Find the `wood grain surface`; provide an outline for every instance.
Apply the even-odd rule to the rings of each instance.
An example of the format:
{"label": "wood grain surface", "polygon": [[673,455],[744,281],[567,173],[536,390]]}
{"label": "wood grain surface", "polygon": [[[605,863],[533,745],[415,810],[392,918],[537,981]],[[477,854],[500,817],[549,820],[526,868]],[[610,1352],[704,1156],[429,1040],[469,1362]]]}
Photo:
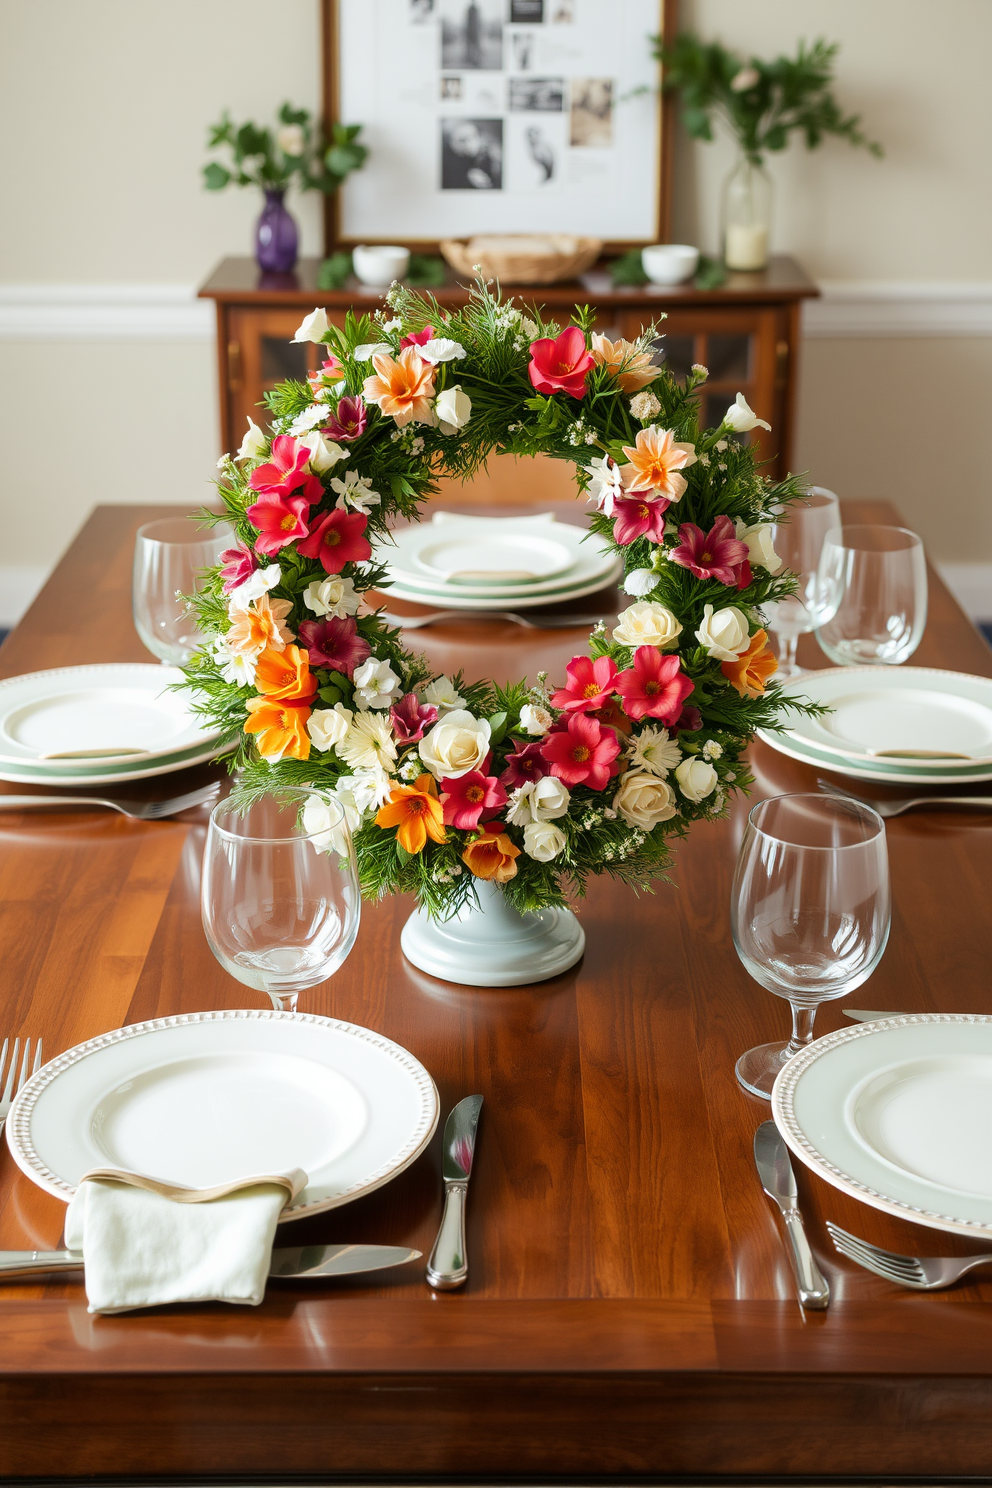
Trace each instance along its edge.
{"label": "wood grain surface", "polygon": [[[992,1460],[992,1279],[927,1296],[896,1290],[835,1255],[826,1238],[825,1217],[889,1248],[950,1255],[983,1246],[878,1214],[797,1169],[811,1242],[833,1293],[827,1314],[802,1315],[778,1224],[752,1170],[751,1135],[768,1110],[736,1087],[732,1064],[741,1050],[787,1031],[788,1008],[750,981],[731,945],[727,902],[745,806],[728,822],[697,827],[678,853],[674,886],[640,898],[603,879],[580,907],[588,948],[581,965],[553,981],[519,989],[470,989],[432,979],[404,962],[397,942],[410,902],[365,906],[357,948],[337,976],[303,997],[305,1009],[374,1027],[409,1048],[435,1076],[444,1110],[472,1090],[486,1095],[469,1204],[470,1281],[462,1294],[431,1294],[418,1267],[324,1287],[275,1285],[260,1308],[189,1307],[94,1319],[77,1279],[0,1286],[0,1477],[304,1476],[561,1478],[738,1475],[990,1475]],[[0,1034],[43,1035],[48,1056],[119,1025],[176,1012],[243,1006],[253,998],[209,953],[200,925],[197,888],[206,814],[147,824],[99,811],[0,815]],[[887,824],[894,897],[893,933],[879,969],[854,1002],[909,1011],[992,1011],[989,885],[992,880],[992,817],[936,809]],[[129,621],[132,534],[159,509],[99,507],[22,623],[0,650],[0,676],[84,662],[147,659]],[[427,1154],[384,1190],[287,1230],[297,1240],[376,1241],[430,1249],[441,1208],[439,1132]],[[497,624],[436,628],[410,637],[438,667],[506,678],[562,668],[585,639],[582,630],[536,634]],[[0,1248],[57,1246],[65,1209],[21,1176],[5,1147],[0,1154]],[[992,655],[933,575],[929,627],[914,662],[992,675]],[[759,797],[812,787],[812,772],[758,744],[752,752]],[[223,772],[216,765],[133,785],[133,795],[164,795]],[[861,520],[893,520],[891,508],[866,501],[849,508]],[[837,1004],[821,1009],[819,1033],[845,1024]],[[816,643],[804,638],[801,660],[818,665]]]}

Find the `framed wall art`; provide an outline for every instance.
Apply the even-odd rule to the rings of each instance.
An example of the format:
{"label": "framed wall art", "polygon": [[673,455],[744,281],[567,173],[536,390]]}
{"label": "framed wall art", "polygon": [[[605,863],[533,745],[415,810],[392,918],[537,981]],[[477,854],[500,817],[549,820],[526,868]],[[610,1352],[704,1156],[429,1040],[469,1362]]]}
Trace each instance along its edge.
{"label": "framed wall art", "polygon": [[673,31],[675,0],[322,0],[325,117],[361,124],[370,159],[328,203],[327,247],[377,241],[424,247],[445,238],[488,233],[558,233],[600,237],[617,248],[667,239],[670,192],[671,110],[660,94],[660,72],[648,38]]}

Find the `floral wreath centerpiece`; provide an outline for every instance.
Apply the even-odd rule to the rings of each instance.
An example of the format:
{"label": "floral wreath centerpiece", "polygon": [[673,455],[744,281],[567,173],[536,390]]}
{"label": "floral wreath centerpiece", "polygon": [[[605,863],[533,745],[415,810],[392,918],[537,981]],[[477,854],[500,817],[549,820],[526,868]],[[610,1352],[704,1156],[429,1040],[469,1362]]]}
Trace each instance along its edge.
{"label": "floral wreath centerpiece", "polygon": [[[463,310],[445,311],[433,298],[393,285],[384,311],[331,325],[318,308],[296,334],[327,346],[322,368],[304,383],[286,382],[267,395],[271,433],[252,423],[237,455],[223,457],[218,485],[225,512],[238,537],[196,599],[201,625],[213,638],[186,668],[200,711],[238,740],[232,759],[244,801],[285,786],[313,786],[307,830],[341,819],[324,801],[336,797],[352,833],[363,895],[413,892],[424,912],[444,921],[474,902],[480,883],[494,884],[518,912],[560,907],[584,892],[589,874],[608,873],[639,889],[668,870],[673,839],[726,812],[728,797],[752,782],[742,753],[758,727],[775,727],[783,703],[760,609],[794,590],[773,549],[773,522],[802,491],[796,477],[775,484],[757,472],[753,447],[735,437],[759,423],[740,394],[718,429],[699,430],[697,392],[708,373],[697,365],[683,383],[654,361],[655,327],[634,344],[595,334],[583,308],[563,330],[534,309],[532,318],[480,281]],[[394,517],[414,519],[441,475],[469,479],[493,452],[570,460],[591,506],[594,538],[623,556],[628,602],[611,631],[600,624],[560,678],[537,677],[505,686],[436,675],[365,598],[387,582],[378,554]]]}

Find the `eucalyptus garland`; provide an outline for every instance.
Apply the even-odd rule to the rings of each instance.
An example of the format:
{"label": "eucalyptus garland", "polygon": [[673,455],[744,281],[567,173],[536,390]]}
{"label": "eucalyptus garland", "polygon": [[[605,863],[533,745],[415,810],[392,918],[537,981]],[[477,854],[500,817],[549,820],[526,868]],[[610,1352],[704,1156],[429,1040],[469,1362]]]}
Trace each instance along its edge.
{"label": "eucalyptus garland", "polygon": [[[195,599],[202,627],[212,638],[185,669],[197,711],[235,740],[231,760],[244,803],[286,785],[314,787],[303,821],[331,851],[343,848],[336,800],[352,833],[364,895],[410,892],[434,915],[447,916],[467,901],[477,877],[495,882],[520,910],[559,905],[584,892],[589,874],[608,873],[637,889],[667,872],[673,839],[726,812],[729,796],[752,783],[743,752],[758,727],[776,727],[782,703],[761,609],[795,590],[773,551],[774,521],[803,491],[795,476],[774,484],[757,470],[754,448],[739,437],[759,423],[740,394],[718,429],[700,430],[698,393],[708,374],[700,365],[682,382],[655,361],[656,326],[631,343],[596,334],[589,309],[578,307],[565,329],[479,281],[463,309],[444,310],[432,296],[393,285],[384,311],[331,325],[321,309],[308,316],[295,337],[327,347],[321,371],[268,393],[269,431],[251,422],[239,452],[220,461],[221,517],[235,527],[236,540]],[[469,480],[494,452],[569,460],[588,502],[595,539],[623,557],[627,603],[612,631],[599,625],[561,679],[539,676],[507,686],[436,675],[366,597],[388,583],[382,555],[394,517],[416,518],[442,475]]]}

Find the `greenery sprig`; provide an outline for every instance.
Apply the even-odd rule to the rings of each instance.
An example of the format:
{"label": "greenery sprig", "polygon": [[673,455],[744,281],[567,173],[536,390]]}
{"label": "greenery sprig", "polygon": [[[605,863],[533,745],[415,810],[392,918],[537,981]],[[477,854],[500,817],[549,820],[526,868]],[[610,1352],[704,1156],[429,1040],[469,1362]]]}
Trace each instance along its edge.
{"label": "greenery sprig", "polygon": [[264,190],[284,190],[294,182],[300,190],[320,190],[326,194],[335,191],[350,173],[362,167],[369,151],[357,140],[363,126],[334,123],[329,138],[307,110],[285,103],[280,107],[276,130],[247,122],[236,126],[226,110],[209,132],[208,149],[229,148],[230,165],[211,160],[203,169],[205,188],[218,192],[233,183],[238,186],[256,186]]}

